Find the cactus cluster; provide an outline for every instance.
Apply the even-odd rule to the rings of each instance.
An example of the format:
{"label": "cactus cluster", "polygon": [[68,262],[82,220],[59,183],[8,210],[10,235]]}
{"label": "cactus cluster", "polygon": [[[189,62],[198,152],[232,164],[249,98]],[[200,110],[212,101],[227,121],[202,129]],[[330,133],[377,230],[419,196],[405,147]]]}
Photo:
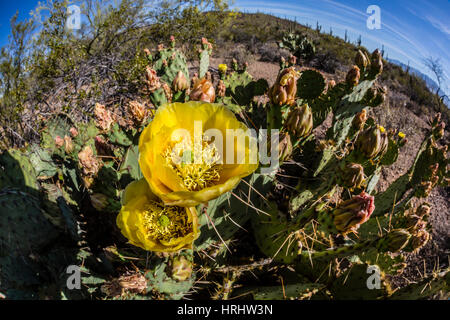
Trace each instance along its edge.
{"label": "cactus cluster", "polygon": [[[394,291],[389,276],[400,273],[405,268],[405,253],[420,250],[431,237],[427,220],[431,209],[425,202],[413,207],[414,199],[424,199],[435,186],[449,184],[447,148],[438,145],[445,129],[438,115],[432,124],[432,129],[423,142],[410,169],[383,192],[374,192],[382,168],[394,163],[407,140],[404,134],[385,128],[367,115],[369,109],[384,102],[385,90],[376,86],[376,78],[382,71],[382,58],[377,50],[371,56],[359,50],[344,82],[330,83],[318,70],[295,67],[296,59],[282,61],[277,79],[271,88],[265,79],[256,80],[248,73],[246,64],[219,65],[217,77],[208,60],[213,46],[203,38],[199,50],[199,72],[190,76],[186,58],[171,37],[169,46],[159,45],[156,51],[144,50],[149,64],[143,72],[142,99],[126,101],[121,113],[118,106],[97,104],[93,108],[93,119],[86,123],[76,123],[63,113],[48,118],[39,144],[31,144],[22,149],[5,150],[0,157],[0,291],[7,299],[29,298],[176,299],[193,296],[221,299],[236,297],[259,299],[413,299],[427,297],[449,287],[447,270],[437,270],[416,283]],[[200,236],[195,240],[193,248],[174,253],[148,252],[126,243],[114,223],[123,201],[122,193],[128,184],[143,177],[139,164],[139,137],[144,127],[151,122],[155,110],[168,102],[185,102],[194,100],[224,104],[241,120],[257,129],[279,129],[279,154],[280,166],[269,175],[259,170],[242,180],[235,189],[197,207]],[[281,42],[295,54],[314,51],[313,45],[299,35],[291,35]],[[66,285],[68,265],[81,266],[81,290],[69,290]],[[380,273],[381,289],[371,290],[366,285],[369,266],[376,266]],[[316,139],[313,132],[331,113],[333,120],[324,140]],[[264,277],[264,283],[247,285],[250,274]],[[245,258],[255,252],[256,260]],[[246,241],[235,243],[239,237],[245,237]],[[255,99],[265,94],[269,99]]]}
{"label": "cactus cluster", "polygon": [[300,33],[290,32],[284,35],[281,40],[278,44],[280,48],[285,48],[292,52],[295,57],[299,59],[309,59],[314,56],[316,50],[314,45],[312,41],[306,36]]}

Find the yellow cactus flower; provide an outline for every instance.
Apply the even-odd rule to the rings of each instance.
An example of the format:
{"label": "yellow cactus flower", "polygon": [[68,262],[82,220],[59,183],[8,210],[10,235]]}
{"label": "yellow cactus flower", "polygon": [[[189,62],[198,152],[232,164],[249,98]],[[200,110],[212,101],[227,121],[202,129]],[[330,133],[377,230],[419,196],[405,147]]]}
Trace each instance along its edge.
{"label": "yellow cactus flower", "polygon": [[378,127],[381,133],[384,133],[385,132],[385,128],[383,126],[379,125]]}
{"label": "yellow cactus flower", "polygon": [[398,136],[402,139],[404,139],[406,137],[405,133],[404,133],[400,131],[398,134]]}
{"label": "yellow cactus flower", "polygon": [[193,242],[198,236],[197,213],[194,207],[189,207],[165,206],[151,191],[145,179],[133,182],[126,188],[122,201],[123,206],[116,220],[117,225],[123,234],[129,241],[129,243],[148,251],[165,252],[174,252],[184,249],[191,249]]}
{"label": "yellow cactus flower", "polygon": [[257,139],[250,134],[250,130],[241,122],[237,120],[234,114],[223,105],[192,101],[187,103],[174,103],[163,106],[158,109],[152,122],[142,132],[139,143],[139,161],[142,172],[153,193],[162,199],[166,205],[193,206],[207,202],[234,188],[242,178],[254,172],[258,168]]}
{"label": "yellow cactus flower", "polygon": [[227,69],[227,65],[225,64],[219,64],[218,67],[219,72],[223,74],[226,73]]}

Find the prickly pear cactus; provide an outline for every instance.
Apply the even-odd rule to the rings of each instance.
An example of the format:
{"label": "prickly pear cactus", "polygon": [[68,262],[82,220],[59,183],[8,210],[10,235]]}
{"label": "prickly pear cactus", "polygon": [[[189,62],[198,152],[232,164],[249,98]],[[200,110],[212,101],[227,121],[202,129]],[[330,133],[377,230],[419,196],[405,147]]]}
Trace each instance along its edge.
{"label": "prickly pear cactus", "polygon": [[[429,205],[420,200],[428,195],[434,187],[449,184],[447,148],[439,145],[444,132],[441,118],[436,117],[410,169],[382,192],[375,192],[382,168],[395,163],[407,141],[405,134],[384,127],[367,116],[369,110],[381,104],[386,94],[385,89],[378,86],[377,78],[382,71],[382,60],[379,50],[370,55],[360,50],[344,81],[332,84],[320,71],[296,66],[297,58],[306,59],[316,49],[303,35],[285,35],[280,45],[291,50],[294,56],[280,63],[280,71],[272,87],[263,79],[255,79],[247,70],[247,63],[240,67],[234,60],[230,69],[224,64],[219,65],[217,78],[209,61],[214,46],[203,38],[198,53],[199,71],[189,75],[187,60],[172,37],[168,46],[161,45],[154,51],[146,49],[148,64],[142,72],[142,95],[136,100],[123,100],[122,113],[117,112],[117,105],[94,104],[92,117],[88,122],[76,123],[62,113],[49,118],[41,134],[41,141],[22,150],[4,150],[0,157],[0,292],[8,299],[165,299],[200,298],[223,299],[241,297],[256,299],[419,299],[448,289],[448,272],[439,269],[417,283],[395,289],[390,280],[405,268],[407,253],[419,251],[430,239]],[[116,218],[127,201],[124,197],[125,188],[133,182],[143,179],[139,141],[143,129],[152,122],[155,111],[166,103],[197,101],[221,104],[232,110],[237,118],[256,131],[268,130],[269,142],[258,147],[279,164],[261,161],[258,169],[240,181],[232,190],[196,206],[198,235],[191,248],[175,251],[146,251],[123,238],[116,224]],[[79,266],[81,289],[71,291],[67,286],[70,266]],[[332,122],[324,140],[317,140],[313,132],[332,113]],[[379,281],[372,282],[369,274],[375,271]],[[161,223],[171,223],[165,215]],[[423,202],[415,207],[413,199]]]}

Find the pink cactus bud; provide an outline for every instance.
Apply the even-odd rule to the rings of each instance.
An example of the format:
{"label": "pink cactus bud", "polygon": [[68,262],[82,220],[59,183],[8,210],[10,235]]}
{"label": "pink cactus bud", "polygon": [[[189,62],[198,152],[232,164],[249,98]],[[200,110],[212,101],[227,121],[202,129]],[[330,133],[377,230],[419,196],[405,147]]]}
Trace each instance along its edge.
{"label": "pink cactus bud", "polygon": [[363,223],[369,219],[375,208],[374,201],[374,197],[370,195],[363,191],[360,195],[353,196],[352,198],[341,203],[332,211],[333,219],[336,229],[340,232],[344,234],[351,232],[355,232],[359,227]]}
{"label": "pink cactus bud", "polygon": [[63,146],[64,144],[64,138],[63,140],[60,136],[56,136],[54,140],[55,140],[55,145],[59,148]]}
{"label": "pink cactus bud", "polygon": [[74,138],[78,135],[78,131],[77,130],[75,127],[71,127],[69,131],[73,138]]}

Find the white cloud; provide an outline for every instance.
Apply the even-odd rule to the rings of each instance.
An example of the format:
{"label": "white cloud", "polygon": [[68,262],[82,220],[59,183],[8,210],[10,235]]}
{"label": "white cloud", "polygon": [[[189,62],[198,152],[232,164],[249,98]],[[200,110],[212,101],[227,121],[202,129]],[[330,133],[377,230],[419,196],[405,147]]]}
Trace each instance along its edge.
{"label": "white cloud", "polygon": [[446,24],[431,16],[425,16],[425,17],[427,20],[429,22],[437,29],[444,33],[448,36],[450,36],[450,26]]}

